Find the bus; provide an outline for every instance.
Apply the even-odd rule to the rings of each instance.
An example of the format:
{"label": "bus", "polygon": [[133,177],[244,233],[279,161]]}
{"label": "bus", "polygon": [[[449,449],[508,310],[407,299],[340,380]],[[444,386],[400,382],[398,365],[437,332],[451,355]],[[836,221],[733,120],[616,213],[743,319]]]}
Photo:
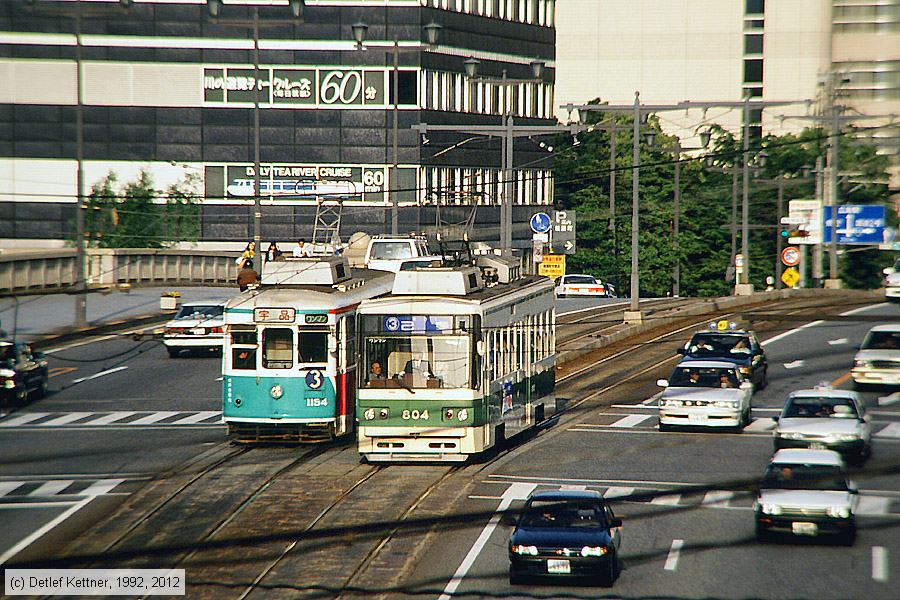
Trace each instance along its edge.
{"label": "bus", "polygon": [[352,272],[345,257],[325,257],[293,258],[264,264],[261,284],[229,300],[224,309],[225,335],[223,351],[223,418],[232,441],[244,443],[325,441],[353,432],[355,425],[355,389],[358,358],[356,350],[356,310],[361,301],[391,292],[393,273],[361,269]]}
{"label": "bus", "polygon": [[363,301],[358,308],[361,357],[367,369],[358,371],[357,417],[359,422],[357,434],[359,453],[369,462],[461,462],[494,446],[499,441],[537,425],[557,412],[555,393],[555,299],[553,282],[545,277],[521,276],[512,262],[490,255],[476,258],[474,265],[413,268],[396,273],[391,294]]}

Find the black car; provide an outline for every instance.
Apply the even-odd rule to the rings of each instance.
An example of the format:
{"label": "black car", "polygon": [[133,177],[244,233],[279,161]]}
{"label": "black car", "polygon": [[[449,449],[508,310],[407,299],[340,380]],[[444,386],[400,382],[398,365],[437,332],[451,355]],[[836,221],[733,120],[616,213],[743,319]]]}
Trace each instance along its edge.
{"label": "black car", "polygon": [[767,384],[767,360],[764,352],[754,332],[750,331],[734,330],[722,331],[713,330],[697,332],[683,347],[678,349],[678,354],[683,354],[686,360],[715,360],[731,362],[738,366],[745,378],[753,383],[757,391],[763,389]]}
{"label": "black car", "polygon": [[612,586],[619,572],[619,553],[622,521],[615,517],[610,507],[597,491],[555,491],[534,493],[528,498],[509,541],[509,557],[510,561],[509,580],[511,584],[523,583],[528,577],[575,578],[599,579],[601,585]]}
{"label": "black car", "polygon": [[0,340],[0,410],[7,408],[14,403],[22,404],[31,393],[41,397],[46,394],[48,386],[48,368],[47,363],[42,352],[33,352],[30,346],[24,343],[11,340]]}

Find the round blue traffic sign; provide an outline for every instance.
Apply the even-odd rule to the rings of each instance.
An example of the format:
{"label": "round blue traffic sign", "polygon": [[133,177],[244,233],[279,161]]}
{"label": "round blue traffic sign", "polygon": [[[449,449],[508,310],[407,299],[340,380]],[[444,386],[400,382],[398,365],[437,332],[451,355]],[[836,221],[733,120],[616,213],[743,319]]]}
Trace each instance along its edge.
{"label": "round blue traffic sign", "polygon": [[551,220],[548,214],[541,212],[533,215],[530,221],[531,230],[535,233],[547,233],[551,227]]}

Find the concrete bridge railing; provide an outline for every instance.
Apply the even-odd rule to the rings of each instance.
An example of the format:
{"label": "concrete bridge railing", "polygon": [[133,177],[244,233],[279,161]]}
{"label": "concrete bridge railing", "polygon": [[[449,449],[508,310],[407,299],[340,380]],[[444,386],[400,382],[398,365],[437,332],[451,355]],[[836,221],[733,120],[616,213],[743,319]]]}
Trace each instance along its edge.
{"label": "concrete bridge railing", "polygon": [[[89,249],[87,254],[85,279],[88,288],[100,288],[127,283],[135,285],[233,285],[237,270],[235,260],[238,254],[218,251],[147,249]],[[20,252],[0,256],[0,294],[36,294],[71,290],[79,280],[74,249]]]}

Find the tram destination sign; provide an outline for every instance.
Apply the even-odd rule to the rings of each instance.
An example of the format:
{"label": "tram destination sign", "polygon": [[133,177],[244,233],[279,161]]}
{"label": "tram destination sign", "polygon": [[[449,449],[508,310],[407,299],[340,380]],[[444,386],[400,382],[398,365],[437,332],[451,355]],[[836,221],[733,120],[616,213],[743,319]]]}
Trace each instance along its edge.
{"label": "tram destination sign", "polygon": [[258,323],[294,323],[296,316],[296,309],[292,308],[254,308],[254,321]]}
{"label": "tram destination sign", "polygon": [[387,333],[452,333],[453,329],[453,316],[447,316],[402,315],[384,317],[383,322],[383,331]]}

